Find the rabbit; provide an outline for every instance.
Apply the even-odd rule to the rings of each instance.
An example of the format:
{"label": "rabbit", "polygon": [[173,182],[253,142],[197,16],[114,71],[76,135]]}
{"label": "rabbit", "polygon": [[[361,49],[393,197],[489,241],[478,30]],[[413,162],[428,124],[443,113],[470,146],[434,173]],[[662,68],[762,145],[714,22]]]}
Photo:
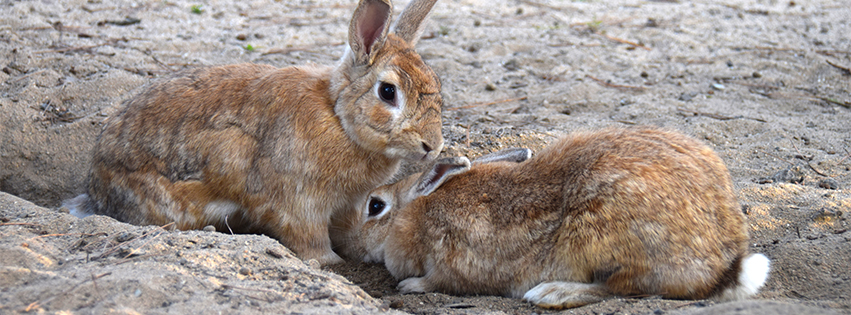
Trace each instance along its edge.
{"label": "rabbit", "polygon": [[437,291],[450,294],[485,294],[521,298],[543,308],[571,308],[598,302],[613,296],[660,295],[666,298],[735,300],[754,295],[767,279],[770,261],[764,255],[748,253],[748,231],[727,170],[721,159],[706,145],[680,133],[656,127],[611,127],[599,130],[576,132],[561,138],[530,159],[516,150],[500,158],[500,153],[472,163],[465,157],[440,159],[427,171],[375,189],[362,201],[362,226],[348,231],[352,248],[367,262],[383,263],[395,278],[402,280],[398,286],[401,293]]}
{"label": "rabbit", "polygon": [[121,221],[142,225],[175,223],[176,228],[184,230],[214,225],[221,231],[261,232],[277,239],[303,259],[316,259],[322,266],[344,261],[332,248],[330,217],[360,216],[356,205],[370,190],[388,181],[403,161],[433,161],[442,150],[444,142],[441,130],[442,97],[440,79],[413,49],[422,34],[423,24],[436,0],[413,0],[391,27],[391,0],[361,0],[354,12],[348,31],[348,47],[336,66],[307,65],[278,68],[269,65],[240,64],[191,69],[158,81],[124,103],[122,112],[108,121],[94,149],[86,194],[75,197],[70,205],[79,216],[91,213],[111,216]]}

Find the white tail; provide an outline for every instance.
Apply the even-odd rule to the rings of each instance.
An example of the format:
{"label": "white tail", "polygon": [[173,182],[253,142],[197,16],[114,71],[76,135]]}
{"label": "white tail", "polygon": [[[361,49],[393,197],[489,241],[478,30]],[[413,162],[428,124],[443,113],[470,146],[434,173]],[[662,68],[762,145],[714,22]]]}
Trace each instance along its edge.
{"label": "white tail", "polygon": [[719,296],[719,300],[739,300],[747,298],[757,293],[760,288],[765,284],[770,270],[770,260],[762,254],[751,254],[742,261],[742,270],[738,278],[739,285],[735,287],[727,289]]}
{"label": "white tail", "polygon": [[69,209],[70,213],[71,214],[79,218],[84,218],[93,214],[85,206],[89,198],[88,194],[81,194],[74,198],[64,201],[61,206]]}

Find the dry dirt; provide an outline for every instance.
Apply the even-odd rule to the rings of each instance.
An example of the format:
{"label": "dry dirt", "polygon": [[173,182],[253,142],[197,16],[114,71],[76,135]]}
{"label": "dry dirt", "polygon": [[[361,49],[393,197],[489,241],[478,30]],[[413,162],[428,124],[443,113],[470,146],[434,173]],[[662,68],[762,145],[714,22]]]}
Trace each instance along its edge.
{"label": "dry dirt", "polygon": [[[767,255],[774,264],[766,287],[751,301],[723,304],[706,301],[665,300],[658,297],[627,297],[563,312],[567,314],[625,314],[714,313],[747,314],[851,313],[851,233],[847,232],[851,197],[851,38],[851,2],[845,0],[605,1],[511,0],[440,0],[417,50],[442,78],[446,107],[443,116],[448,155],[475,155],[513,145],[539,149],[559,135],[578,129],[613,125],[650,124],[676,129],[706,141],[727,162],[749,222],[753,250]],[[198,231],[176,232],[157,227],[136,227],[98,216],[79,219],[62,212],[61,201],[81,193],[92,147],[105,121],[145,83],[182,68],[243,62],[263,63],[280,66],[309,63],[332,64],[341,54],[354,1],[257,1],[1,0],[0,9],[0,189],[0,313],[158,314],[163,313],[366,313],[388,312],[470,314],[512,314],[551,313],[518,300],[487,296],[458,297],[441,294],[398,295],[394,281],[382,266],[352,262],[323,270],[293,257],[287,249],[267,237]]]}

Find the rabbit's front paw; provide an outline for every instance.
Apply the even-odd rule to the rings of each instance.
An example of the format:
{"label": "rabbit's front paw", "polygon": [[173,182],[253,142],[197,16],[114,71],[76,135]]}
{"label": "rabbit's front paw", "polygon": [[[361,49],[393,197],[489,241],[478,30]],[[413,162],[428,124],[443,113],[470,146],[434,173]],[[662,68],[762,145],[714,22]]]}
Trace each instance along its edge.
{"label": "rabbit's front paw", "polygon": [[426,281],[424,277],[413,277],[404,280],[400,282],[397,288],[402,294],[411,293],[422,293],[431,291],[429,286]]}

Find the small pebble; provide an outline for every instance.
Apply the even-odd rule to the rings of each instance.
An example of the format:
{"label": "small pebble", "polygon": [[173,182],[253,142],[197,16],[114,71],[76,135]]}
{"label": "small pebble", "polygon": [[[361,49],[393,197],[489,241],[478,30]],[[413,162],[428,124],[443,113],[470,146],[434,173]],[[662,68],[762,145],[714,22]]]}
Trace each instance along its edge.
{"label": "small pebble", "polygon": [[210,232],[215,232],[216,230],[215,226],[211,225],[208,225],[203,228],[203,231]]}
{"label": "small pebble", "polygon": [[115,237],[115,240],[120,243],[122,243],[130,240],[136,237],[135,236],[133,233],[127,232],[123,232],[121,233]]}
{"label": "small pebble", "polygon": [[485,87],[485,90],[490,91],[494,91],[496,90],[496,86],[492,83],[488,83]]}
{"label": "small pebble", "polygon": [[275,248],[267,248],[266,251],[267,254],[275,258],[282,258],[284,255],[281,251]]}
{"label": "small pebble", "polygon": [[247,35],[245,34],[238,34],[236,37],[236,39],[243,41],[247,39]]}
{"label": "small pebble", "polygon": [[756,78],[761,78],[762,76],[762,74],[760,72],[754,71],[752,74],[753,77]]}
{"label": "small pebble", "polygon": [[250,275],[252,273],[250,268],[246,267],[243,267],[239,269],[239,274],[244,275]]}
{"label": "small pebble", "polygon": [[722,84],[719,84],[715,83],[717,84],[712,84],[712,88],[716,90],[724,90],[725,88],[726,87]]}
{"label": "small pebble", "polygon": [[400,309],[404,307],[404,302],[401,300],[397,300],[394,300],[389,304],[390,308],[396,309]]}
{"label": "small pebble", "polygon": [[839,183],[832,179],[823,179],[818,182],[818,187],[826,189],[836,190],[839,189]]}

